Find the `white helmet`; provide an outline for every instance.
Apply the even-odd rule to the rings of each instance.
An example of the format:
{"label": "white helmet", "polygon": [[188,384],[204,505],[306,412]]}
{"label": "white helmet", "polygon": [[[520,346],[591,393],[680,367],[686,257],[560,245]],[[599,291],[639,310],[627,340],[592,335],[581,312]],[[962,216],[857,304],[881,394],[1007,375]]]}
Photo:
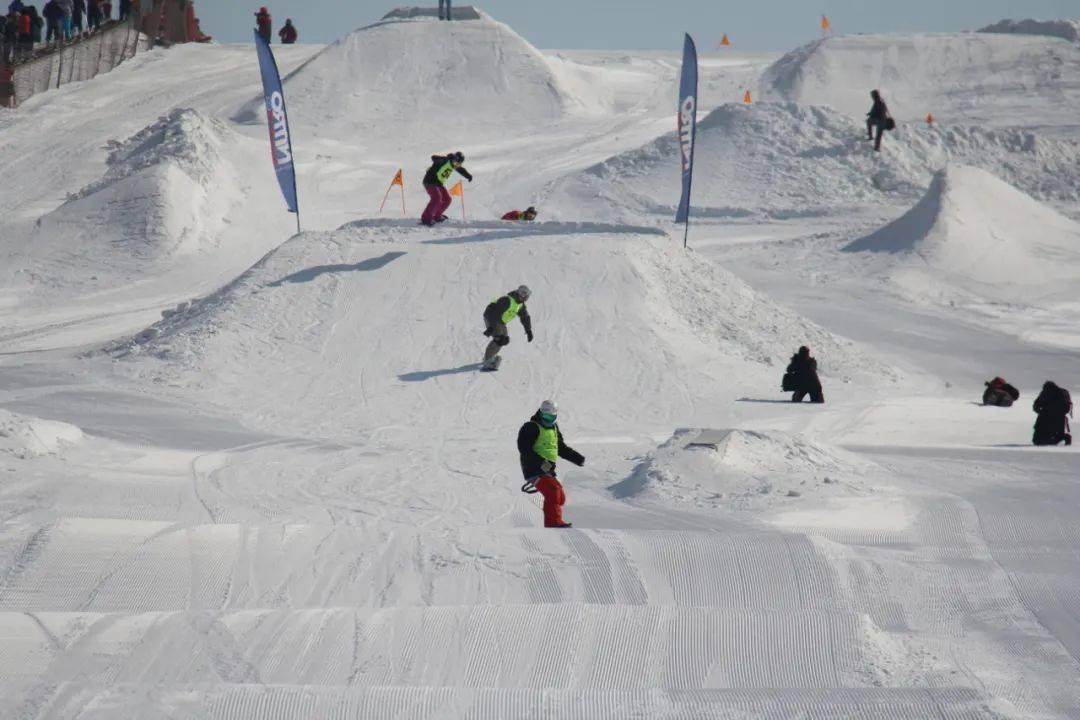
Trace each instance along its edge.
{"label": "white helmet", "polygon": [[522,285],[517,288],[516,292],[523,302],[528,300],[531,295],[531,291],[526,285]]}
{"label": "white helmet", "polygon": [[544,400],[538,410],[543,414],[554,415],[558,415],[558,404],[551,400]]}

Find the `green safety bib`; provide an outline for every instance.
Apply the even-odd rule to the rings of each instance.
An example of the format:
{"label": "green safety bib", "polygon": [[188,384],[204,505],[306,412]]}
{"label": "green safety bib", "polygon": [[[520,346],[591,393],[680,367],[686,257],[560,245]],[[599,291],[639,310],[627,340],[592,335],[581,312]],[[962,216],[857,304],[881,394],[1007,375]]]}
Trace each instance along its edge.
{"label": "green safety bib", "polygon": [[556,462],[558,458],[558,433],[556,428],[546,428],[539,423],[536,423],[539,429],[539,433],[537,439],[533,445],[533,449],[538,455],[552,463]]}

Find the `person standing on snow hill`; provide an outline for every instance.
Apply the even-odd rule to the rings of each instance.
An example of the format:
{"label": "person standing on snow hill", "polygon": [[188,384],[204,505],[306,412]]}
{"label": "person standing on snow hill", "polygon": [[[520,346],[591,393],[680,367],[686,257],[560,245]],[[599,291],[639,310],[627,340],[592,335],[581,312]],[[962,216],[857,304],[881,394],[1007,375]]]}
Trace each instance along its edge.
{"label": "person standing on snow hill", "polygon": [[527,492],[530,485],[543,495],[544,528],[571,528],[571,523],[565,522],[562,515],[562,508],[566,501],[565,491],[557,478],[556,465],[558,458],[563,458],[580,467],[584,465],[586,458],[565,443],[557,423],[557,404],[546,399],[535,414],[519,430],[517,443],[522,471],[527,484],[522,488]]}
{"label": "person standing on snow hill", "polygon": [[527,341],[531,343],[534,338],[529,314],[525,304],[531,295],[530,289],[524,285],[492,301],[486,308],[483,315],[486,328],[483,335],[492,338],[486,349],[481,369],[486,371],[497,370],[500,364],[499,351],[510,343],[507,325],[516,317],[520,317],[526,333]]}
{"label": "person standing on snow hill", "polygon": [[447,219],[444,214],[451,204],[452,199],[445,185],[455,171],[471,182],[473,177],[462,165],[464,161],[464,155],[460,151],[444,156],[432,155],[432,162],[423,179],[423,185],[430,198],[421,218],[421,223],[426,226],[432,226],[437,222],[441,222]]}
{"label": "person standing on snow hill", "polygon": [[278,34],[280,39],[283,44],[294,44],[298,37],[298,33],[293,23],[291,18],[288,18]]}
{"label": "person standing on snow hill", "polygon": [[265,39],[268,44],[271,43],[272,33],[272,19],[267,7],[261,7],[255,15],[258,33]]}
{"label": "person standing on snow hill", "polygon": [[448,21],[452,19],[451,16],[452,11],[451,4],[451,0],[439,0],[439,19]]}
{"label": "person standing on snow hill", "polygon": [[1033,408],[1037,415],[1034,429],[1033,444],[1038,446],[1049,445],[1056,445],[1063,442],[1067,445],[1071,445],[1071,437],[1068,418],[1072,413],[1072,403],[1070,393],[1049,380],[1044,385],[1040,394],[1034,402]]}
{"label": "person standing on snow hill", "polygon": [[878,90],[871,90],[873,105],[867,116],[868,139],[874,141],[874,150],[879,152],[884,131],[894,129],[895,125],[887,107]]}
{"label": "person standing on snow hill", "polygon": [[817,361],[811,355],[808,347],[802,346],[792,358],[784,377],[782,386],[784,390],[793,392],[792,402],[800,403],[808,393],[812,403],[824,403],[823,393],[821,383],[817,373]]}

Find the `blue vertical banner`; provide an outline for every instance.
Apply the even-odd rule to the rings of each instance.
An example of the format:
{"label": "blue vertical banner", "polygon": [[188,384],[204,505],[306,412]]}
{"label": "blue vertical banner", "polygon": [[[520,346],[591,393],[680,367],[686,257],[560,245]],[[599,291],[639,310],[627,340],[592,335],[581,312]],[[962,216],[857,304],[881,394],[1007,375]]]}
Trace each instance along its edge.
{"label": "blue vertical banner", "polygon": [[281,80],[275,59],[268,42],[255,30],[255,40],[260,66],[271,147],[271,154],[277,179],[289,211],[297,214],[297,228],[299,233],[300,225],[296,178],[290,130]]}
{"label": "blue vertical banner", "polygon": [[690,34],[685,34],[683,62],[681,74],[677,120],[682,176],[682,194],[675,221],[685,223],[684,248],[687,244],[692,181],[698,93],[698,64],[696,48]]}

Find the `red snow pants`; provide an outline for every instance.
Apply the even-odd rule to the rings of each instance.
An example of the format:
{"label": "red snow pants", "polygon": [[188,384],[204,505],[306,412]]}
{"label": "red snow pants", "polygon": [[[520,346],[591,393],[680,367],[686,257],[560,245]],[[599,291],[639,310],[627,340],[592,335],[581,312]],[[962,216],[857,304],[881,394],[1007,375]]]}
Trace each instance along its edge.
{"label": "red snow pants", "polygon": [[535,481],[535,486],[544,498],[543,510],[545,527],[560,527],[565,524],[562,515],[562,507],[566,501],[566,496],[562,484],[553,476],[543,476]]}
{"label": "red snow pants", "polygon": [[424,185],[430,199],[428,204],[422,214],[421,222],[426,225],[433,225],[437,218],[444,214],[449,207],[452,201],[451,197],[447,189],[440,185]]}

